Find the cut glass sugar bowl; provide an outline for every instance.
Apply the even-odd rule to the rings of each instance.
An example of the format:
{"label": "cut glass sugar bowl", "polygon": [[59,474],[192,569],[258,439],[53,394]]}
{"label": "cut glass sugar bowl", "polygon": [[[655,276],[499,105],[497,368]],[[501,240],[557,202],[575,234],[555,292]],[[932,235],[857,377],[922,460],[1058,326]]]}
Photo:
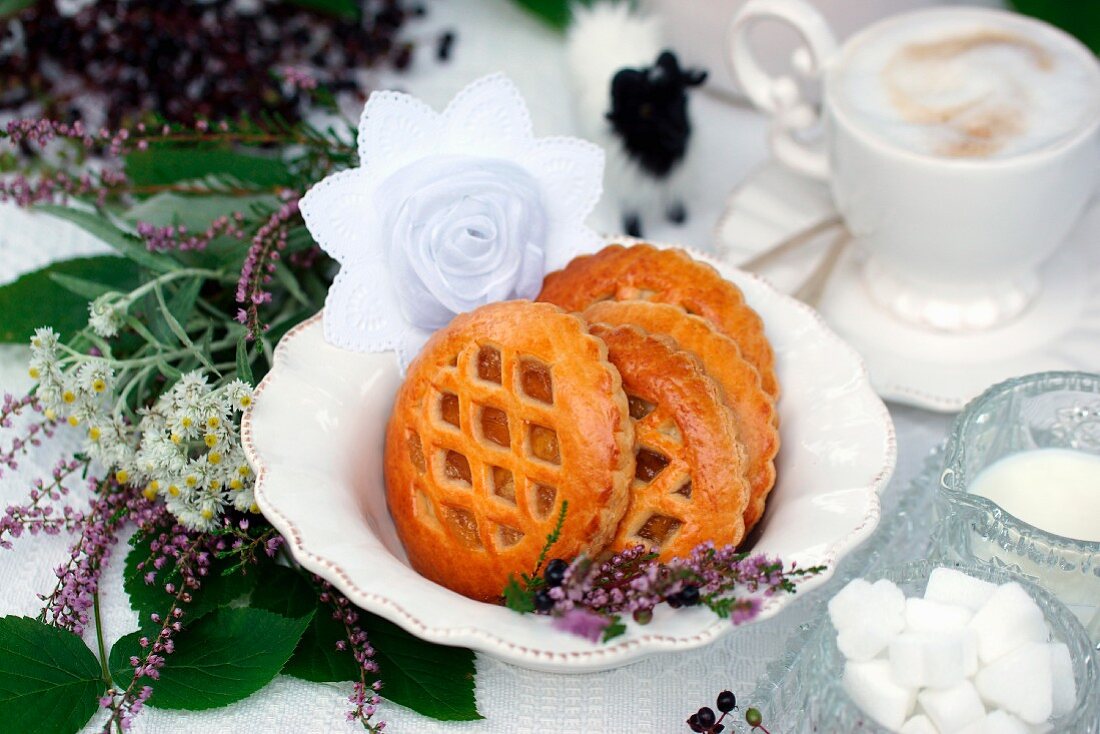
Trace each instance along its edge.
{"label": "cut glass sugar bowl", "polygon": [[[923,596],[933,570],[942,567],[956,568],[971,577],[999,585],[1014,581],[1020,584],[1041,608],[1050,631],[1051,642],[1064,643],[1068,648],[1074,676],[1075,694],[1072,710],[1042,725],[1044,731],[1095,734],[1098,730],[1098,702],[1095,692],[1099,686],[1096,652],[1077,618],[1055,596],[1036,584],[1010,571],[983,566],[966,566],[949,562],[919,561],[888,567],[867,577],[870,582],[884,579],[894,582],[907,597]],[[845,690],[845,657],[838,648],[836,631],[827,616],[818,626],[798,661],[799,677],[804,694],[798,704],[803,707],[792,732],[871,732],[877,734],[893,731],[875,721]]]}
{"label": "cut glass sugar bowl", "polygon": [[1016,378],[994,386],[970,403],[957,419],[948,442],[946,458],[935,504],[934,547],[947,558],[1019,569],[1059,597],[1078,616],[1094,641],[1100,641],[1100,404],[1100,375],[1076,372],[1047,372]]}

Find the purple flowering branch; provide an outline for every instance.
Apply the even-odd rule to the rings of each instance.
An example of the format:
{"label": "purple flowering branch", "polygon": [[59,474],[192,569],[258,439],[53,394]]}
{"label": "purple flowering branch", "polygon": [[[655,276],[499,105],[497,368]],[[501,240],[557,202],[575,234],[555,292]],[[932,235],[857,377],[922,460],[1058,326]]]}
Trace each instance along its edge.
{"label": "purple flowering branch", "polygon": [[244,214],[240,212],[235,212],[230,215],[222,215],[214,219],[203,232],[191,233],[185,225],[173,225],[159,226],[146,222],[138,222],[136,226],[138,235],[144,239],[147,248],[151,251],[202,251],[217,237],[225,235],[242,241],[246,236],[243,228]]}
{"label": "purple flowering branch", "polygon": [[[15,472],[18,467],[18,457],[24,455],[30,447],[40,446],[43,437],[48,438],[52,437],[56,420],[44,416],[40,418],[35,417],[24,426],[21,432],[14,436],[6,449],[0,447],[0,477],[5,467]],[[15,418],[21,417],[28,408],[35,414],[43,414],[43,408],[37,396],[30,394],[15,399],[11,394],[5,394],[0,409],[0,428],[9,429],[13,427]]]}
{"label": "purple flowering branch", "polygon": [[79,532],[78,539],[70,548],[68,561],[54,570],[58,580],[53,591],[48,595],[39,595],[45,606],[39,616],[40,620],[81,635],[89,620],[89,610],[93,607],[102,569],[110,558],[120,527],[128,520],[142,524],[163,510],[130,488],[119,484],[114,479],[102,480],[93,477],[89,479],[89,486],[94,494],[90,509],[74,523],[74,532]]}
{"label": "purple flowering branch", "polygon": [[38,534],[57,535],[62,530],[73,532],[85,517],[66,504],[58,514],[54,506],[45,502],[59,502],[61,497],[69,494],[69,490],[63,483],[72,475],[84,470],[89,463],[87,458],[61,458],[51,472],[51,481],[48,485],[40,478],[34,480],[27,503],[10,505],[0,517],[0,549],[10,549],[12,545],[10,539],[17,539],[26,531],[33,536]]}
{"label": "purple flowering branch", "polygon": [[242,266],[236,292],[236,301],[238,305],[237,321],[247,326],[249,340],[258,340],[269,326],[260,322],[259,307],[272,301],[272,293],[264,287],[271,281],[282,252],[286,248],[290,221],[299,216],[299,194],[289,192],[285,201],[256,232]]}
{"label": "purple flowering branch", "polygon": [[[377,679],[378,665],[373,659],[375,651],[369,642],[367,634],[358,623],[359,615],[354,605],[330,584],[319,577],[313,575],[313,581],[321,590],[319,597],[322,602],[331,606],[333,610],[332,617],[344,626],[346,639],[336,642],[336,650],[343,651],[350,649],[357,664],[359,677],[353,686],[353,693],[347,698],[352,707],[347,714],[347,721],[359,721],[367,731],[374,733],[384,731],[385,721],[375,723],[371,721],[381,700],[378,694],[383,684]],[[369,684],[368,679],[375,679]]]}
{"label": "purple flowering branch", "polygon": [[824,571],[824,566],[801,568],[795,566],[785,567],[781,561],[762,554],[750,555],[730,546],[718,548],[711,543],[698,545],[688,556],[661,563],[642,544],[616,554],[601,562],[582,556],[569,565],[559,579],[545,579],[544,600],[536,597],[534,603],[538,610],[554,616],[554,627],[594,641],[607,640],[625,631],[619,616],[629,614],[639,625],[652,621],[654,607],[663,602],[675,608],[701,604],[736,625],[755,619],[762,607],[762,599],[778,593],[795,593],[798,580]]}
{"label": "purple flowering branch", "polygon": [[[184,606],[192,601],[194,593],[201,587],[201,579],[209,573],[211,554],[206,548],[210,540],[209,536],[194,533],[175,523],[150,542],[151,557],[138,564],[138,571],[144,571],[144,582],[149,585],[156,583],[158,573],[169,563],[173,566],[173,580],[178,573],[179,580],[164,582],[163,589],[170,599],[165,614],[150,613],[150,621],[161,626],[152,637],[142,635],[138,642],[142,652],[129,659],[133,674],[126,688],[120,691],[112,687],[100,698],[100,705],[111,712],[102,729],[102,734],[109,734],[112,724],[119,731],[129,730],[134,717],[140,713],[153,691],[152,685],[141,685],[142,678],[157,681],[167,656],[175,650],[174,634],[182,631],[182,619],[185,615]],[[166,511],[160,518],[167,517]]]}

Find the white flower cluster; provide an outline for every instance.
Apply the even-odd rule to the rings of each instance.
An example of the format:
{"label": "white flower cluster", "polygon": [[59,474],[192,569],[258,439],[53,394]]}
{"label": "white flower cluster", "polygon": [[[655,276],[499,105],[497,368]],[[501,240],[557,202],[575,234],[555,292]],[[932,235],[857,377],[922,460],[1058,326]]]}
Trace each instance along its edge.
{"label": "white flower cluster", "polygon": [[57,335],[49,328],[38,329],[32,341],[30,376],[38,381],[37,393],[49,418],[66,420],[71,426],[87,426],[86,450],[90,457],[112,472],[120,483],[142,487],[147,498],[163,497],[169,510],[186,526],[203,532],[216,528],[228,506],[241,511],[258,512],[253,493],[254,477],[241,448],[237,418],[252,402],[251,388],[239,379],[215,388],[200,371],[186,373],[150,407],[139,409],[140,420],[135,425],[121,415],[126,393],[133,383],[121,387],[122,394],[114,394],[115,373],[106,359],[74,354],[75,359],[61,359]]}

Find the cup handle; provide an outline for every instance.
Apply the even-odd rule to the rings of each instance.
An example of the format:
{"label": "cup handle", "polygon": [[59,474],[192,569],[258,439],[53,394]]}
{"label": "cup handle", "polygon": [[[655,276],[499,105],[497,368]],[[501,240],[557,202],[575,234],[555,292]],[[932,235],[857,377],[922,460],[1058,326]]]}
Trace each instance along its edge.
{"label": "cup handle", "polygon": [[804,0],[748,0],[732,21],[729,34],[729,58],[734,76],[753,103],[773,116],[769,137],[770,148],[778,160],[796,172],[818,179],[826,179],[829,174],[828,159],[821,141],[807,143],[799,136],[819,123],[820,115],[801,95],[797,80],[790,75],[771,77],[759,64],[750,46],[749,30],[756,21],[767,18],[786,22],[799,32],[806,44],[793,51],[791,61],[795,71],[805,78],[819,80],[825,63],[836,53],[837,43],[823,16]]}

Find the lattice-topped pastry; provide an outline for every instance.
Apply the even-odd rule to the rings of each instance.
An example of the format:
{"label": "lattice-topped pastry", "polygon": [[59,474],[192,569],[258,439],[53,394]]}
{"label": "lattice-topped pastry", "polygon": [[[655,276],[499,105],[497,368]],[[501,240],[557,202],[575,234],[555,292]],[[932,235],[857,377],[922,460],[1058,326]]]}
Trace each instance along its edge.
{"label": "lattice-topped pastry", "polygon": [[766,497],[776,482],[774,459],[780,444],[775,407],[771,399],[763,390],[758,371],[743,358],[736,343],[721,333],[707,320],[689,314],[681,308],[668,304],[637,300],[603,301],[593,304],[583,313],[587,320],[615,326],[633,323],[650,333],[670,336],[684,349],[698,357],[708,375],[718,383],[727,404],[733,411],[739,439],[745,447],[747,458],[746,473],[751,489],[751,497],[744,514],[746,532],[750,531],[763,514]]}
{"label": "lattice-topped pastry", "polygon": [[588,333],[584,320],[549,304],[513,301],[491,304],[455,318],[450,325],[435,333],[412,364],[397,397],[387,432],[385,463],[388,504],[411,565],[421,574],[465,596],[488,601],[499,598],[509,575],[532,570],[564,500],[569,501],[566,521],[554,554],[566,558],[599,551],[609,542],[625,510],[634,469],[632,425],[618,372],[608,361],[605,344]]}
{"label": "lattice-topped pastry", "polygon": [[695,260],[681,249],[659,249],[647,244],[630,246],[612,245],[592,255],[576,258],[563,269],[546,275],[538,300],[554,303],[568,310],[580,312],[597,301],[639,299],[675,304],[694,314],[708,319],[722,332],[736,341],[743,355],[760,372],[763,388],[773,399],[779,396],[779,388],[774,369],[774,355],[764,333],[763,323],[757,313],[746,304],[741,290],[723,278],[714,268]]}
{"label": "lattice-topped pastry", "polygon": [[678,348],[672,338],[647,334],[637,327],[592,324],[589,330],[607,343],[609,359],[619,370],[635,427],[636,466],[628,506],[611,546],[618,551],[642,543],[659,553],[661,561],[688,554],[695,546],[708,540],[720,545],[740,543],[744,535],[744,512],[750,496],[743,450],[737,438],[733,414],[723,400],[718,386],[706,373],[696,357]]}

